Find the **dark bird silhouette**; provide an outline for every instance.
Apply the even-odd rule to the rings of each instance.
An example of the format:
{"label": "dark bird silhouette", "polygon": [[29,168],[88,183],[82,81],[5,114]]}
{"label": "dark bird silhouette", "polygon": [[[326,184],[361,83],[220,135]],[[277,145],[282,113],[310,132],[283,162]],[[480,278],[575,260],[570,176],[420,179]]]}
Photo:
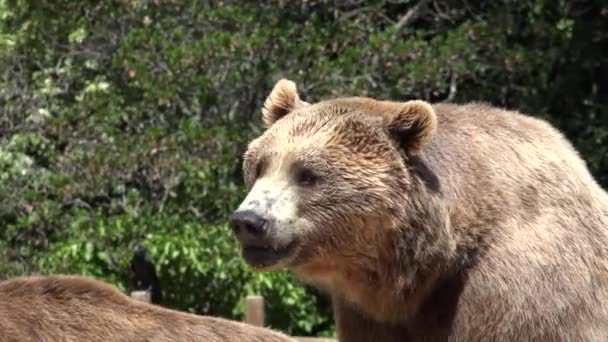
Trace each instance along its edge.
{"label": "dark bird silhouette", "polygon": [[162,300],[162,293],[159,280],[153,263],[150,259],[144,246],[138,244],[133,248],[134,252],[130,265],[133,273],[133,281],[136,288],[145,290],[150,292],[151,302],[158,305]]}

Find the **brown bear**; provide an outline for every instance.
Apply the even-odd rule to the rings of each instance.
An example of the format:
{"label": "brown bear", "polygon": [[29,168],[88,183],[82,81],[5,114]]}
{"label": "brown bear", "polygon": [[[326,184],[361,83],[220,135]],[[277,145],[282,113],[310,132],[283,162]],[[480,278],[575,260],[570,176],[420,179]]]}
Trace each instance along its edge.
{"label": "brown bear", "polygon": [[571,144],[553,126],[539,119],[484,104],[431,104],[418,100],[402,102],[356,97],[332,99],[310,104],[300,100],[294,83],[283,79],[276,84],[261,110],[267,130],[249,144],[243,160],[244,178],[248,194],[229,221],[232,229],[241,246],[243,259],[262,272],[289,268],[303,281],[317,286],[331,293],[339,341],[608,341],[608,195],[595,181]]}
{"label": "brown bear", "polygon": [[236,342],[251,341],[295,342],[296,341],[278,332],[220,318],[200,316],[172,310],[134,300],[126,296],[113,286],[94,279],[77,276],[59,276],[17,278],[0,282],[0,342],[80,342],[163,342],[186,341],[209,342],[232,341]]}

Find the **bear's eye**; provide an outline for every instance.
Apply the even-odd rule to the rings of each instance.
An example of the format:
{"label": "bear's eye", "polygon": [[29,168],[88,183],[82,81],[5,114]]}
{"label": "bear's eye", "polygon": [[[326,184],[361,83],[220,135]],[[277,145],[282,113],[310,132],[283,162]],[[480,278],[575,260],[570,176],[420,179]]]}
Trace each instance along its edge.
{"label": "bear's eye", "polygon": [[318,180],[319,179],[317,175],[311,170],[307,168],[300,168],[302,169],[298,169],[295,175],[295,180],[298,185],[308,187],[313,186]]}
{"label": "bear's eye", "polygon": [[261,160],[256,164],[255,173],[255,178],[256,180],[261,176],[264,171],[264,168],[265,164],[263,160]]}

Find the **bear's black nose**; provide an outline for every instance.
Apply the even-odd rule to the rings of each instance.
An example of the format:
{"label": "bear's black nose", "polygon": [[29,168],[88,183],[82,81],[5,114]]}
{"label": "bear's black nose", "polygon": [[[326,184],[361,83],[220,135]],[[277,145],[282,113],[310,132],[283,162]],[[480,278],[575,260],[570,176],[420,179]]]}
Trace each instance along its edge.
{"label": "bear's black nose", "polygon": [[254,241],[264,236],[267,229],[267,220],[258,214],[251,210],[245,210],[241,211],[238,211],[233,214],[230,220],[230,225],[233,232],[239,240],[245,242]]}

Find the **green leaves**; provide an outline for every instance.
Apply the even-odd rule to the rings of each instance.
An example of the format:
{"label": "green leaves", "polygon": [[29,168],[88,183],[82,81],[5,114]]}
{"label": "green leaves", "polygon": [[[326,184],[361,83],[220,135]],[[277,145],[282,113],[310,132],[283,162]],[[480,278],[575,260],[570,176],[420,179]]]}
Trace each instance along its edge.
{"label": "green leaves", "polygon": [[85,212],[79,212],[65,237],[50,244],[49,251],[37,258],[37,267],[47,273],[74,273],[95,276],[116,283],[123,289],[129,289],[127,266],[131,255],[129,248],[133,242],[141,238],[157,268],[165,294],[169,299],[164,305],[182,310],[242,319],[243,312],[242,301],[247,294],[262,293],[268,300],[267,312],[270,325],[301,334],[310,333],[320,324],[328,324],[329,318],[324,311],[322,316],[315,306],[316,302],[302,287],[295,285],[292,277],[285,273],[264,274],[253,272],[240,259],[237,245],[225,225],[204,225],[197,222],[193,217],[148,213],[137,218],[124,215],[109,217],[100,213],[95,215]]}

